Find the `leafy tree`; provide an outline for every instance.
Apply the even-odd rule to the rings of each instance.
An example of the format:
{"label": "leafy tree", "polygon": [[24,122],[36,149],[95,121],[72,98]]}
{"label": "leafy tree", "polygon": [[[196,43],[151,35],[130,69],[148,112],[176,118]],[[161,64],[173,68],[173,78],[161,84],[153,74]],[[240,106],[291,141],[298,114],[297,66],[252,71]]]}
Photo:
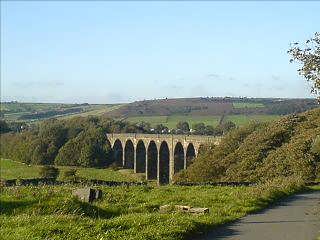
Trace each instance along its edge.
{"label": "leafy tree", "polygon": [[206,127],[204,123],[196,123],[192,125],[192,127],[194,134],[202,135],[205,134],[206,130]]}
{"label": "leafy tree", "polygon": [[64,170],[62,175],[62,179],[66,181],[75,181],[77,177],[76,175],[77,171],[77,169],[73,168],[69,168]]}
{"label": "leafy tree", "polygon": [[142,121],[143,122],[139,122],[136,126],[136,132],[141,133],[146,133],[150,132],[151,127],[150,123]]}
{"label": "leafy tree", "polygon": [[205,128],[205,134],[208,135],[214,135],[215,134],[215,130],[213,126],[209,125],[208,124]]}
{"label": "leafy tree", "polygon": [[187,133],[191,131],[190,130],[189,123],[184,121],[179,121],[181,122],[178,122],[176,126],[177,130],[181,130],[183,133]]}
{"label": "leafy tree", "polygon": [[12,131],[11,130],[8,125],[6,121],[2,120],[0,120],[0,134],[10,132],[8,131]]}
{"label": "leafy tree", "polygon": [[237,127],[236,126],[232,121],[225,121],[218,125],[215,129],[215,135],[220,135],[225,134],[231,130]]}
{"label": "leafy tree", "polygon": [[290,60],[290,62],[296,61],[302,64],[301,68],[298,69],[299,74],[305,77],[308,81],[312,83],[312,87],[311,92],[319,96],[320,86],[320,33],[316,31],[315,36],[305,42],[305,46],[301,46],[299,43],[293,43],[293,46],[289,49],[288,53],[293,57]]}
{"label": "leafy tree", "polygon": [[110,146],[107,146],[107,139],[105,131],[101,128],[94,128],[92,127],[82,132],[75,138],[70,140],[60,149],[58,154],[55,160],[55,164],[60,165],[65,165],[91,167],[103,167],[108,165],[112,163],[111,149]]}
{"label": "leafy tree", "polygon": [[155,127],[155,132],[159,134],[164,133],[168,133],[169,130],[168,127],[167,127],[162,124],[157,124]]}

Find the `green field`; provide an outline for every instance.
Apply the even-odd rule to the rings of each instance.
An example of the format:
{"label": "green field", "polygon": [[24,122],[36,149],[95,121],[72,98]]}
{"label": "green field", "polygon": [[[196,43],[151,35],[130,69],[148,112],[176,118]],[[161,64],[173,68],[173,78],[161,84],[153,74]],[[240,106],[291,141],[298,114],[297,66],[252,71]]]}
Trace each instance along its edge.
{"label": "green field", "polygon": [[[108,181],[128,181],[126,182],[133,181],[142,180],[140,175],[133,174],[133,170],[115,170],[108,168],[104,169],[88,168],[83,168],[77,167],[77,176],[82,178],[91,179],[96,179]],[[34,166],[12,161],[13,160],[5,159],[1,158],[0,163],[0,179],[14,179],[21,178],[19,179],[30,178],[35,178],[39,177],[39,172],[40,166]],[[60,165],[59,169],[62,173],[67,167],[61,167]]]}
{"label": "green field", "polygon": [[[157,187],[145,186],[119,187],[99,187],[103,192],[103,198],[91,204],[83,203],[72,197],[71,192],[75,187],[71,185],[64,186],[14,187],[3,187],[0,199],[0,222],[1,226],[0,231],[1,238],[10,240],[31,239],[111,239],[118,240],[149,239],[162,240],[185,239],[216,226],[239,218],[249,213],[263,208],[280,197],[294,192],[294,188],[282,186],[232,187],[192,186],[194,187],[168,186]],[[189,205],[195,207],[207,207],[211,210],[208,215],[195,215],[174,212],[164,213],[159,213],[159,207],[166,204],[175,205]]]}
{"label": "green field", "polygon": [[278,115],[228,115],[225,119],[233,122],[238,126],[244,125],[250,122],[251,121],[266,122],[276,120],[282,117]]}
{"label": "green field", "polygon": [[177,123],[180,121],[187,121],[189,124],[191,128],[194,123],[199,123],[203,122],[207,125],[217,126],[219,122],[220,118],[219,116],[195,116],[177,115],[174,115],[170,116],[148,116],[134,117],[130,117],[126,119],[127,121],[136,123],[139,122],[143,122],[141,121],[147,122],[151,124],[151,126],[154,126],[158,124],[162,124],[166,126],[171,129],[176,127]]}
{"label": "green field", "polygon": [[266,106],[262,103],[257,103],[245,102],[247,103],[243,102],[235,102],[237,103],[232,103],[234,108],[262,108]]}

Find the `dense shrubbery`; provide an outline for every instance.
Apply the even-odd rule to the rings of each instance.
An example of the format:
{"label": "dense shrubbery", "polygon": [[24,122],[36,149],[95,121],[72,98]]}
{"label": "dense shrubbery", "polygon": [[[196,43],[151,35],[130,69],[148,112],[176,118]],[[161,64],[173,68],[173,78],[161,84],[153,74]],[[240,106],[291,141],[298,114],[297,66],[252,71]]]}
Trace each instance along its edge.
{"label": "dense shrubbery", "polygon": [[90,166],[101,167],[106,166],[112,163],[111,153],[111,149],[107,142],[107,138],[105,133],[102,128],[91,128],[86,131],[81,132],[77,137],[73,138],[64,145],[59,151],[55,159],[55,164],[60,165],[68,165],[88,167]]}
{"label": "dense shrubbery", "polygon": [[203,154],[185,171],[176,176],[176,181],[252,181],[257,182],[278,177],[297,176],[306,181],[311,181],[316,179],[319,174],[319,147],[320,125],[320,109],[316,109],[303,114],[288,116],[283,118],[278,121],[266,124],[251,125],[234,130],[224,138],[219,146],[212,147]]}
{"label": "dense shrubbery", "polygon": [[50,165],[54,164],[59,165],[82,166],[87,167],[103,167],[112,163],[111,152],[111,148],[107,143],[107,133],[112,132],[146,132],[145,125],[135,125],[127,122],[95,117],[79,117],[66,120],[58,120],[54,119],[45,121],[36,126],[31,130],[26,130],[19,133],[14,133],[10,132],[1,135],[1,156],[5,158],[9,158],[16,161],[27,163],[43,165]]}

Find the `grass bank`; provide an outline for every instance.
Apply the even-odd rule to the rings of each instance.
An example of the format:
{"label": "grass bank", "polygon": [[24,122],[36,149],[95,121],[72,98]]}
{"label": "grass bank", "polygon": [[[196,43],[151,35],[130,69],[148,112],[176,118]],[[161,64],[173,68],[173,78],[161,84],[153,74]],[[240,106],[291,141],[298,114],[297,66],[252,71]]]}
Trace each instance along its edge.
{"label": "grass bank", "polygon": [[[117,181],[121,182],[123,181],[127,182],[138,181],[142,180],[140,176],[133,173],[133,170],[129,169],[120,170],[116,170],[109,168],[100,169],[94,168],[88,168],[74,167],[77,171],[77,176],[82,178],[89,179],[95,179],[107,181]],[[21,178],[19,179],[33,178],[39,178],[39,170],[42,166],[29,165],[18,162],[15,162],[9,159],[5,159],[1,158],[0,161],[0,179],[14,179]],[[62,166],[58,167],[61,173],[66,169],[71,167],[63,167]]]}
{"label": "grass bank", "polygon": [[[120,187],[101,187],[104,197],[91,205],[79,202],[70,195],[74,187],[70,185],[62,186],[15,187],[3,188],[1,196],[0,234],[5,239],[124,239],[159,239],[164,240],[185,239],[205,231],[217,225],[232,221],[247,214],[261,209],[280,198],[301,190],[304,186],[291,179],[284,181],[278,180],[254,187],[227,187],[195,186],[191,187],[171,186],[156,187],[146,186]],[[170,213],[162,214],[158,211],[159,205],[170,204],[190,205],[196,207],[209,207],[211,213],[197,216],[179,213]]]}

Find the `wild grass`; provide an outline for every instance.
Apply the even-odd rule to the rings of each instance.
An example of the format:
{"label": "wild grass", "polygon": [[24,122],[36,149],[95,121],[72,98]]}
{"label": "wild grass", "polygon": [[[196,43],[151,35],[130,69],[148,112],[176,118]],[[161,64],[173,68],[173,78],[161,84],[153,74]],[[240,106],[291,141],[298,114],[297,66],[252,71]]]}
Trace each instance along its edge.
{"label": "wild grass", "polygon": [[[249,187],[229,187],[195,186],[191,187],[171,186],[156,187],[146,186],[122,187],[101,187],[103,198],[92,204],[82,203],[72,197],[71,193],[74,187],[70,185],[60,186],[18,187],[3,188],[1,196],[0,234],[3,239],[117,239],[154,239],[169,240],[190,238],[215,226],[234,220],[254,211],[260,210],[272,202],[302,189],[302,186],[290,180],[271,182],[261,186]],[[178,213],[170,213],[162,214],[158,211],[159,205],[170,204],[190,205],[196,207],[209,207],[210,213],[206,215],[194,215]]]}

